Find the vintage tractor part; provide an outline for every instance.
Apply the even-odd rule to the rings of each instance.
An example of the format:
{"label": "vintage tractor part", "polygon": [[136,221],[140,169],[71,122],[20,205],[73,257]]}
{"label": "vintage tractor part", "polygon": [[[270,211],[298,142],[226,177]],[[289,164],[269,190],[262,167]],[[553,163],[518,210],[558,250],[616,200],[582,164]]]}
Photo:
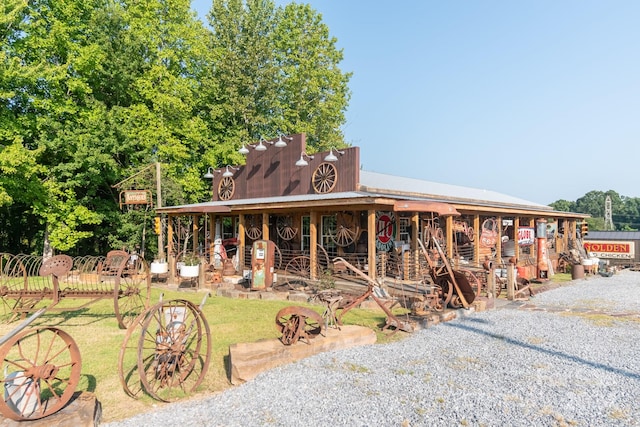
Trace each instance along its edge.
{"label": "vintage tractor part", "polygon": [[[440,245],[436,239],[432,238],[436,252],[437,259],[434,260],[426,249],[422,241],[418,240],[421,249],[429,266],[429,272],[434,282],[438,285],[442,287],[445,294],[452,296],[446,298],[446,302],[456,308],[462,307],[468,308],[475,298],[475,294],[464,274],[457,271],[453,270]],[[438,259],[443,264],[438,266]]]}
{"label": "vintage tractor part", "polygon": [[[4,398],[0,400],[0,413],[7,418],[18,421],[39,419],[52,414],[63,408],[71,399],[80,379],[81,369],[81,357],[79,349],[71,336],[58,328],[50,327],[44,327],[25,330],[16,334],[12,334],[5,340],[0,348],[0,355],[2,362],[0,366],[0,382],[4,391]],[[36,314],[44,312],[43,308],[28,319],[29,323]]]}
{"label": "vintage tractor part", "polygon": [[[139,398],[143,393],[143,389],[142,384],[138,370],[138,347],[140,339],[142,335],[142,328],[145,321],[151,310],[148,309],[139,314],[128,327],[119,353],[118,362],[118,369],[120,382],[126,394],[134,398]],[[162,301],[162,293],[159,300]]]}
{"label": "vintage tractor part", "polygon": [[335,244],[341,247],[346,247],[356,242],[359,236],[360,228],[360,221],[358,215],[352,211],[344,211],[336,213],[336,227],[331,236],[331,237]]}
{"label": "vintage tractor part", "polygon": [[368,283],[368,288],[363,294],[356,298],[342,309],[337,317],[337,322],[339,326],[343,325],[342,318],[348,311],[357,306],[365,300],[370,297],[374,300],[387,315],[386,323],[382,330],[386,330],[393,327],[395,331],[400,330],[407,332],[413,332],[415,329],[413,325],[407,322],[402,321],[394,315],[388,307],[376,296],[376,292],[380,294],[384,293],[380,289],[377,283],[366,274],[345,260],[340,257],[336,257],[333,262],[335,267],[340,270],[347,269],[351,271],[363,279]]}
{"label": "vintage tractor part", "polygon": [[280,339],[284,345],[290,345],[294,344],[300,340],[304,340],[308,345],[311,340],[324,331],[325,327],[325,323],[321,315],[309,308],[297,306],[292,306],[281,309],[277,314],[275,320],[277,330],[283,334]]}
{"label": "vintage tractor part", "polygon": [[202,382],[207,372],[211,356],[211,336],[209,326],[200,307],[186,300],[171,300],[166,302],[161,302],[150,308],[148,314],[144,316],[138,341],[138,354],[137,367],[142,386],[147,393],[157,400],[168,402],[182,398],[194,391]]}

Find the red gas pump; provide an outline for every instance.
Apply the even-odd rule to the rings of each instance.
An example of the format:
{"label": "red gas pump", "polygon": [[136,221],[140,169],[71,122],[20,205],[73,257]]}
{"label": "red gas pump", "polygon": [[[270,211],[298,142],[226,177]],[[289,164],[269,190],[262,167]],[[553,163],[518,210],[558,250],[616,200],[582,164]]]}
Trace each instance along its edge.
{"label": "red gas pump", "polygon": [[274,270],[275,249],[275,242],[268,240],[258,240],[253,243],[252,252],[252,261],[251,259],[252,272],[251,289],[260,290],[271,287],[273,283]]}
{"label": "red gas pump", "polygon": [[549,263],[547,247],[547,221],[543,219],[537,221],[536,235],[537,245],[537,280],[548,280],[549,267]]}

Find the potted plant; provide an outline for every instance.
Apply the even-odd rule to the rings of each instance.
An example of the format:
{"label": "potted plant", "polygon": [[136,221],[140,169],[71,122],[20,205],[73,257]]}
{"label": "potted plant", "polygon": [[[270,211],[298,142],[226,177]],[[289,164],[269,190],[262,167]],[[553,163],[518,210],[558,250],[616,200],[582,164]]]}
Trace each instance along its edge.
{"label": "potted plant", "polygon": [[198,277],[199,273],[200,258],[197,254],[193,253],[186,253],[182,258],[180,268],[180,276],[189,278]]}
{"label": "potted plant", "polygon": [[164,260],[159,260],[155,259],[151,264],[150,268],[151,274],[166,274],[168,271],[168,263]]}

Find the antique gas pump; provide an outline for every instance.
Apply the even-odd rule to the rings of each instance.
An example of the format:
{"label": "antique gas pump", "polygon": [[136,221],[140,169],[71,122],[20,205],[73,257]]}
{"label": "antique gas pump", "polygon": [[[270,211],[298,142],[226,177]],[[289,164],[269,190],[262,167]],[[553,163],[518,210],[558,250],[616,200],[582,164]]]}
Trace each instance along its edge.
{"label": "antique gas pump", "polygon": [[537,253],[537,274],[536,278],[539,280],[548,280],[549,267],[549,263],[547,247],[547,220],[541,219],[537,220],[536,229]]}
{"label": "antique gas pump", "polygon": [[252,272],[251,289],[258,290],[265,289],[271,287],[273,283],[275,251],[275,242],[268,240],[258,240],[253,243],[251,264],[252,268]]}

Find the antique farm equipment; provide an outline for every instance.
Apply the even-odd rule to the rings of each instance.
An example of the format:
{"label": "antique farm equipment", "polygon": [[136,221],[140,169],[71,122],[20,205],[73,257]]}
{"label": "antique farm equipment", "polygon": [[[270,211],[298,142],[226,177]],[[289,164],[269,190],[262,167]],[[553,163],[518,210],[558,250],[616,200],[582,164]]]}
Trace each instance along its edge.
{"label": "antique farm equipment", "polygon": [[73,339],[66,332],[54,327],[26,328],[47,309],[42,307],[0,340],[0,386],[4,394],[0,402],[0,413],[6,418],[17,421],[36,420],[53,414],[64,407],[71,399],[80,379],[81,369],[81,358],[79,349]]}
{"label": "antique farm equipment", "polygon": [[276,327],[282,334],[280,339],[284,345],[290,345],[294,344],[300,340],[304,340],[308,345],[313,337],[314,338],[325,330],[325,322],[320,314],[309,308],[297,306],[290,306],[282,309],[278,312],[275,319]]}
{"label": "antique farm equipment", "polygon": [[342,258],[338,257],[333,260],[334,268],[336,271],[347,269],[367,282],[368,286],[366,291],[343,306],[339,307],[340,311],[335,318],[336,325],[343,325],[342,318],[348,311],[357,306],[368,298],[371,297],[387,315],[386,322],[383,331],[393,327],[395,331],[400,330],[407,332],[413,332],[415,328],[411,323],[403,321],[396,317],[387,306],[376,294],[383,295],[384,293],[380,288],[377,283],[366,274]]}
{"label": "antique farm equipment", "polygon": [[277,287],[283,287],[291,290],[309,287],[319,282],[323,275],[330,267],[330,261],[328,253],[319,243],[316,247],[316,258],[317,262],[313,265],[311,256],[306,254],[295,256],[288,261],[285,267],[284,274],[280,282]]}
{"label": "antique farm equipment", "polygon": [[141,396],[143,392],[160,401],[169,402],[186,396],[197,388],[202,382],[207,372],[211,356],[211,337],[209,325],[202,311],[207,295],[198,307],[190,301],[179,299],[159,302],[142,313],[128,329],[119,355],[118,366],[120,380],[125,392],[130,396],[136,398]]}
{"label": "antique farm equipment", "polygon": [[429,273],[434,283],[442,288],[445,296],[444,304],[457,308],[463,307],[468,309],[470,304],[474,301],[476,295],[473,290],[465,273],[453,269],[436,239],[432,238],[434,246],[434,252],[430,253],[425,247],[422,241],[418,240],[422,251],[429,267]]}
{"label": "antique farm equipment", "polygon": [[[125,251],[114,250],[108,253],[106,257],[97,257],[91,256],[72,258],[66,255],[57,255],[43,261],[41,256],[0,254],[0,298],[2,302],[0,318],[6,322],[25,317],[44,303],[49,311],[77,311],[101,299],[113,299],[115,315],[120,328],[125,329],[148,305],[151,278],[148,265],[140,256],[130,254]],[[58,307],[58,303],[64,299],[81,299],[89,301],[79,306],[69,307]]]}

